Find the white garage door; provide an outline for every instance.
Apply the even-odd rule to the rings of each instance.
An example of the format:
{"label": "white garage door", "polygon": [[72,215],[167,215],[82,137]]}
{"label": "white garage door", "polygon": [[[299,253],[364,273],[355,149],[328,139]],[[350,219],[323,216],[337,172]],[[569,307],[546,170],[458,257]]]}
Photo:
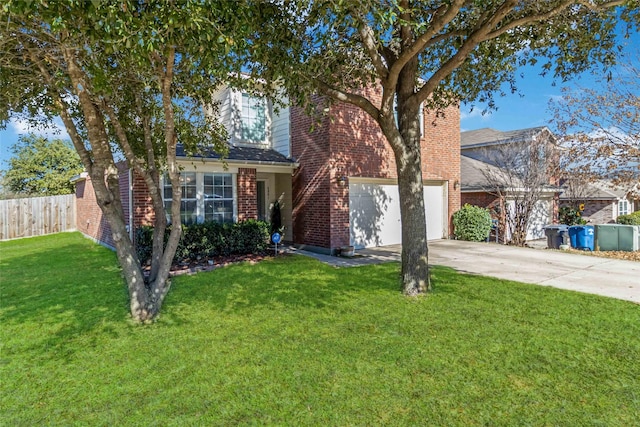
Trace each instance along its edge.
{"label": "white garage door", "polygon": [[[393,184],[366,183],[350,183],[349,188],[350,236],[351,244],[357,248],[381,246],[401,243],[401,224],[398,186]],[[427,225],[427,236],[429,240],[440,239],[446,235],[446,221],[445,186],[441,183],[424,186],[424,195]]]}
{"label": "white garage door", "polygon": [[[551,210],[552,206],[552,201],[548,199],[537,200],[534,209],[531,214],[528,225],[526,240],[536,240],[545,238],[544,227],[552,222],[552,214]],[[512,200],[508,203],[510,215],[513,215],[513,211],[515,210],[515,201]],[[510,233],[507,231],[507,239],[510,239]]]}

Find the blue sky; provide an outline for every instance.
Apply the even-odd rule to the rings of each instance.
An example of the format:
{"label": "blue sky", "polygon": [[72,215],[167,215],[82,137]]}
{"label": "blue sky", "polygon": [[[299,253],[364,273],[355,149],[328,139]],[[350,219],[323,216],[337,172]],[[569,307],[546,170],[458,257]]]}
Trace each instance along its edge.
{"label": "blue sky", "polygon": [[[470,107],[463,105],[461,109],[461,130],[465,131],[488,127],[503,131],[548,125],[551,118],[548,108],[550,99],[560,96],[562,87],[591,87],[595,81],[594,76],[588,72],[576,77],[570,82],[555,85],[552,76],[540,77],[540,70],[532,67],[525,67],[518,71],[518,75],[523,74],[518,80],[518,87],[521,94],[511,94],[496,99],[497,110],[484,115],[481,114],[482,106],[477,106],[470,112]],[[27,133],[31,130],[51,138],[69,138],[60,120],[54,124],[55,131],[45,131],[29,128],[26,122],[11,121],[5,130],[0,130],[0,169],[5,169],[6,161],[11,155],[10,148],[18,139],[19,135]],[[640,69],[638,62],[638,50],[634,51],[640,44],[640,33],[634,33],[631,38],[623,41],[626,45],[625,52],[629,53],[628,58],[633,58],[637,69]]]}
{"label": "blue sky", "polygon": [[[461,110],[461,130],[465,131],[488,127],[503,131],[541,126],[549,126],[553,115],[549,111],[549,103],[551,99],[559,99],[563,87],[577,89],[581,87],[598,89],[597,77],[590,70],[574,77],[571,81],[564,83],[554,80],[552,76],[541,77],[540,72],[540,67],[522,67],[516,75],[524,75],[517,80],[517,86],[522,96],[518,94],[511,94],[500,98],[496,98],[497,110],[485,115],[481,115],[482,106],[475,107],[471,113],[469,106],[462,105]],[[625,57],[623,61],[632,61],[636,69],[640,69],[639,57],[640,53],[640,33],[635,32],[627,39],[620,39]]]}

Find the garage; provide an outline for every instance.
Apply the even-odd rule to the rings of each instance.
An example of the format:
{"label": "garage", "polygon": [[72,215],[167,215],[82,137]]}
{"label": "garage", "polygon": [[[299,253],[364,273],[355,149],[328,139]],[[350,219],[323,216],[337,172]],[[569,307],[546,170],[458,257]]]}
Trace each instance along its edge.
{"label": "garage", "polygon": [[[360,248],[382,246],[401,243],[401,223],[398,187],[394,180],[371,180],[350,178],[349,191],[349,207],[350,237],[351,245]],[[447,235],[447,223],[446,182],[440,181],[425,182],[424,189],[425,210],[427,222],[427,236],[429,240],[442,239]]]}
{"label": "garage", "polygon": [[[541,239],[545,238],[545,234],[544,227],[547,225],[552,223],[552,218],[553,200],[550,198],[543,198],[537,201],[536,201],[529,220],[526,239],[528,241]],[[513,215],[515,208],[515,201],[511,200],[507,202],[510,215]],[[507,241],[510,237],[510,233],[508,229],[506,233]]]}

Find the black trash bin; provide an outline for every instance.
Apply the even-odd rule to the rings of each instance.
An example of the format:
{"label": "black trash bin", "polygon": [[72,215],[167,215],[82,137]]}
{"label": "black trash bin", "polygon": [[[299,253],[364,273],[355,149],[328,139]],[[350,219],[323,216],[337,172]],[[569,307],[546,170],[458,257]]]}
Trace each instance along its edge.
{"label": "black trash bin", "polygon": [[559,225],[548,225],[544,228],[547,239],[547,247],[550,249],[560,249],[560,245],[564,244],[562,236],[564,233],[568,233],[568,225],[557,224]]}

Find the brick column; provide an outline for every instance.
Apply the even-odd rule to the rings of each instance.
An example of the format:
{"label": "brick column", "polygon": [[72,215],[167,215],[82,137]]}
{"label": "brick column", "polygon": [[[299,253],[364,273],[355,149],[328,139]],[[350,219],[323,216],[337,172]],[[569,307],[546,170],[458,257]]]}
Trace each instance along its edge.
{"label": "brick column", "polygon": [[257,209],[257,192],[256,169],[243,168],[239,168],[237,178],[237,197],[238,221],[241,221],[249,219],[257,219],[258,214]]}

